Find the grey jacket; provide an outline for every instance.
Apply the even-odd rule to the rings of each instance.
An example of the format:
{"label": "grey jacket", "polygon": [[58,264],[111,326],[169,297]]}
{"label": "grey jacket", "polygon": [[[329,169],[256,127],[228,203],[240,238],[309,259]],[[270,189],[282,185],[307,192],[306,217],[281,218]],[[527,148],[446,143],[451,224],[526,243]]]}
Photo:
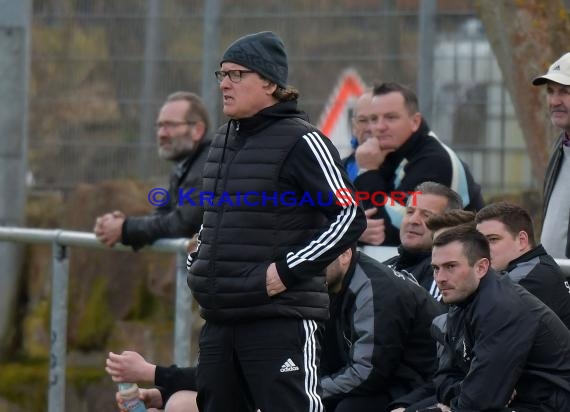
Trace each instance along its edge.
{"label": "grey jacket", "polygon": [[431,380],[436,364],[436,346],[430,335],[430,326],[433,318],[441,313],[442,309],[424,288],[400,276],[386,266],[359,252],[355,257],[343,281],[341,292],[331,297],[331,316],[326,325],[321,362],[323,397],[366,396],[384,393],[392,401],[410,392],[415,388]]}
{"label": "grey jacket", "polygon": [[[563,130],[554,144],[551,157],[550,157],[546,172],[543,190],[544,195],[543,208],[543,220],[544,220],[552,192],[562,165],[563,153],[562,143],[566,133]],[[566,258],[570,258],[570,213],[569,211],[568,228],[569,239],[567,237],[565,252]]]}

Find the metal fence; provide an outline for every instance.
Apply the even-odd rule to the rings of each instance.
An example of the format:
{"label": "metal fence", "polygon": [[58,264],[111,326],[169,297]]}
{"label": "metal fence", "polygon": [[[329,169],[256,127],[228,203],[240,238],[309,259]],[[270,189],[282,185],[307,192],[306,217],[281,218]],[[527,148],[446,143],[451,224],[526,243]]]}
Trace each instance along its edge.
{"label": "metal fence", "polygon": [[[223,120],[219,110],[217,87],[212,73],[222,52],[231,41],[245,33],[269,29],[280,33],[287,47],[290,63],[290,82],[301,90],[300,106],[317,122],[340,74],[348,68],[355,69],[366,83],[393,80],[419,87],[421,103],[429,102],[424,114],[440,138],[455,148],[466,147],[465,158],[486,191],[526,189],[533,185],[530,174],[518,170],[528,170],[524,143],[499,71],[471,1],[399,0],[293,0],[289,1],[247,0],[236,2],[217,0],[190,1],[184,0],[34,0],[33,5],[32,36],[32,85],[30,96],[30,185],[43,189],[69,188],[80,182],[95,182],[112,177],[136,177],[142,179],[163,174],[165,167],[151,148],[154,144],[153,122],[158,108],[165,96],[178,89],[199,91],[205,97],[217,124]],[[503,153],[504,157],[490,156],[493,150]],[[487,173],[493,168],[502,168],[502,173]],[[428,61],[433,62],[433,70],[426,70]]]}
{"label": "metal fence", "polygon": [[[0,227],[0,241],[22,242],[29,243],[46,243],[52,245],[52,275],[50,329],[51,344],[50,351],[49,382],[48,395],[48,412],[65,412],[65,405],[67,334],[69,267],[69,247],[81,247],[106,249],[91,233],[56,230],[31,229],[10,227]],[[190,291],[186,283],[186,263],[188,239],[164,239],[156,242],[144,250],[167,253],[177,253],[176,297],[175,303],[174,344],[173,350],[175,363],[181,366],[187,366],[191,364],[189,359],[191,336],[191,300]],[[133,251],[129,247],[117,245],[112,250],[127,251]]]}

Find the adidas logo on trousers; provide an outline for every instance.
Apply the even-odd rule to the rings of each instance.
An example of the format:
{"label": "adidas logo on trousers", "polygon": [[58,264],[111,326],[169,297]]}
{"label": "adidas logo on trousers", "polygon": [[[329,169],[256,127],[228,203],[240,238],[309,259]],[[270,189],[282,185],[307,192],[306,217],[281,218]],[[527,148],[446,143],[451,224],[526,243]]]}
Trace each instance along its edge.
{"label": "adidas logo on trousers", "polygon": [[280,372],[288,372],[295,371],[299,370],[299,367],[295,365],[295,363],[290,359],[292,358],[288,358],[286,362],[281,366]]}

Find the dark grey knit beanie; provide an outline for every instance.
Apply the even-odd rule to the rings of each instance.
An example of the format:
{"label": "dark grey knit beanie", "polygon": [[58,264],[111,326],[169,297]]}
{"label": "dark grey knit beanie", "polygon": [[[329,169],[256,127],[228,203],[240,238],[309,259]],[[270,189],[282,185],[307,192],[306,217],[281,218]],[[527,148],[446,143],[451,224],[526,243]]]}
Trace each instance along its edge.
{"label": "dark grey knit beanie", "polygon": [[250,34],[240,38],[231,44],[225,52],[220,63],[231,62],[241,65],[258,73],[267,79],[284,88],[287,86],[288,68],[287,57],[283,42],[275,33],[266,31],[253,34]]}

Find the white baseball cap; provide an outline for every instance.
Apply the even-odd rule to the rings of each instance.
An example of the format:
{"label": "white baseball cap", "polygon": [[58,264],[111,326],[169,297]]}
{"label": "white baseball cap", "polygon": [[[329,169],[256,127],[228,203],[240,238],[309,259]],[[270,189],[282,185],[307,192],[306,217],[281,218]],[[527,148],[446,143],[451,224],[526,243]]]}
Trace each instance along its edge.
{"label": "white baseball cap", "polygon": [[545,84],[549,80],[566,86],[570,85],[570,51],[559,58],[559,59],[550,66],[547,73],[539,77],[536,77],[532,82],[533,85],[541,85]]}

